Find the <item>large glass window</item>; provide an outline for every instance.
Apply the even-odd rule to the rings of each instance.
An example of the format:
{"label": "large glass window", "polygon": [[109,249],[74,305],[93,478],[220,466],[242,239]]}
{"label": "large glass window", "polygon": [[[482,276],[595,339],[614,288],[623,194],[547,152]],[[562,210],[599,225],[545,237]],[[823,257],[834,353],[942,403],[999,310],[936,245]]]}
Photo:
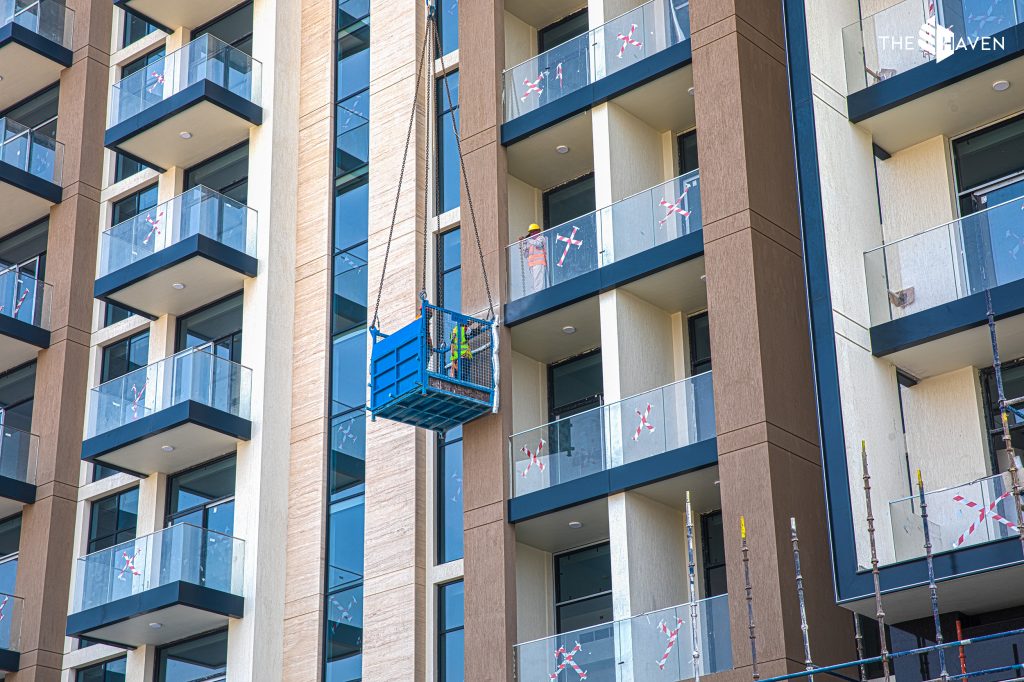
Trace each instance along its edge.
{"label": "large glass window", "polygon": [[253,17],[253,4],[249,2],[203,26],[196,28],[191,35],[194,40],[204,35],[209,34],[249,55],[252,51]]}
{"label": "large glass window", "polygon": [[59,96],[59,85],[55,85],[47,89],[3,112],[0,116],[9,118],[31,128],[35,129],[52,138],[56,139],[56,122],[58,114]]}
{"label": "large glass window", "polygon": [[462,581],[444,584],[439,588],[438,611],[438,682],[463,682],[465,678],[464,667],[464,585]]}
{"label": "large glass window", "polygon": [[0,272],[14,267],[25,274],[38,279],[45,279],[45,259],[47,246],[49,222],[47,218],[39,222],[20,230],[0,240]]}
{"label": "large glass window", "polygon": [[161,648],[158,654],[157,682],[213,682],[225,679],[227,660],[227,646],[228,632],[224,630]]}
{"label": "large glass window", "polygon": [[725,552],[722,512],[718,510],[701,516],[700,520],[701,528],[704,597],[709,598],[727,593]]}
{"label": "large glass window", "polygon": [[248,201],[249,148],[247,142],[239,146],[216,156],[188,169],[185,174],[184,188],[186,191],[197,186],[202,185],[244,204]]}
{"label": "large glass window", "polygon": [[216,355],[237,363],[241,362],[242,342],[243,298],[241,293],[179,318],[176,342],[176,350],[180,352],[188,348],[204,347]]}
{"label": "large glass window", "polygon": [[148,364],[148,354],[149,334],[148,330],[104,346],[102,355],[100,383],[104,383],[125,375]]}
{"label": "large glass window", "polygon": [[168,479],[168,511],[166,521],[167,526],[183,523],[216,531],[228,536],[233,536],[233,529],[236,459],[233,455],[180,473]]}
{"label": "large glass window", "polygon": [[438,237],[437,272],[437,297],[438,305],[458,312],[462,312],[461,259],[461,230],[457,228],[447,231]]}
{"label": "large glass window", "polygon": [[589,21],[587,7],[537,31],[538,45],[538,53],[542,53],[587,32],[589,28]]}
{"label": "large glass window", "polygon": [[123,32],[122,33],[122,47],[126,47],[134,43],[157,30],[157,28],[138,15],[130,12],[125,12]]}
{"label": "large glass window", "polygon": [[698,169],[699,165],[696,130],[679,135],[677,139],[678,148],[679,170],[679,174],[682,175]]}
{"label": "large glass window", "polygon": [[600,351],[596,351],[549,366],[549,417],[551,421],[565,418],[600,405],[603,397],[603,385],[602,362]]}
{"label": "large glass window", "polygon": [[690,375],[696,375],[711,370],[712,366],[710,337],[708,313],[704,312],[688,318],[688,328],[690,359]]}
{"label": "large glass window", "polygon": [[437,438],[437,563],[445,563],[463,558],[463,491],[462,487],[463,469],[463,455],[462,426],[450,430]]}
{"label": "large glass window", "polygon": [[36,362],[28,364],[0,374],[0,424],[26,432],[31,432],[34,401],[34,393],[36,374]]}
{"label": "large glass window", "polygon": [[87,553],[99,551],[133,539],[136,535],[138,514],[138,488],[133,488],[96,500],[91,504]]}
{"label": "large glass window", "polygon": [[553,227],[590,213],[596,209],[596,202],[594,180],[593,174],[589,174],[544,192],[542,199],[545,228]]}
{"label": "large glass window", "polygon": [[[143,70],[152,64],[163,59],[165,55],[165,49],[161,47],[124,65],[121,71],[122,80],[135,73]],[[138,173],[146,167],[142,163],[116,152],[115,161],[115,174],[114,181],[118,182]],[[152,26],[128,13],[125,27],[126,33],[132,21],[139,22],[148,29],[145,33],[139,36],[139,38],[155,30]],[[126,35],[126,45],[130,44],[127,40],[128,36]]]}
{"label": "large glass window", "polygon": [[123,657],[80,669],[76,672],[75,682],[124,682],[126,679],[126,674],[127,656]]}
{"label": "large glass window", "polygon": [[437,80],[437,94],[436,105],[437,119],[436,136],[438,145],[437,160],[437,176],[439,199],[438,213],[443,213],[460,206],[460,166],[456,133],[453,129],[453,120],[456,131],[459,126],[459,71],[454,71]]}
{"label": "large glass window", "polygon": [[158,191],[157,185],[152,185],[131,194],[117,201],[113,202],[111,214],[111,226],[117,225],[155,207],[157,203]]}
{"label": "large glass window", "polygon": [[610,544],[605,543],[555,556],[555,610],[557,632],[562,633],[613,621]]}
{"label": "large glass window", "polygon": [[[985,408],[990,445],[991,467],[992,472],[1007,471],[1009,462],[1002,438],[1001,415],[998,398],[998,392],[993,368],[987,368],[981,371],[981,378],[985,400]],[[1007,362],[1002,365],[1002,371],[1005,396],[1009,399],[1024,396],[1024,357],[1011,362]],[[1024,418],[1017,412],[1010,409],[1008,417],[1012,444],[1015,449],[1024,448]]]}
{"label": "large glass window", "polygon": [[367,334],[365,328],[360,328],[334,339],[332,365],[339,370],[333,373],[332,396],[333,402],[338,403],[350,408],[362,406],[365,402],[366,390],[365,368],[367,364]]}
{"label": "large glass window", "polygon": [[458,49],[458,0],[438,0],[437,7],[437,17],[442,56],[448,54]]}
{"label": "large glass window", "polygon": [[21,514],[0,521],[0,592],[13,595],[15,590],[20,543],[21,523]]}

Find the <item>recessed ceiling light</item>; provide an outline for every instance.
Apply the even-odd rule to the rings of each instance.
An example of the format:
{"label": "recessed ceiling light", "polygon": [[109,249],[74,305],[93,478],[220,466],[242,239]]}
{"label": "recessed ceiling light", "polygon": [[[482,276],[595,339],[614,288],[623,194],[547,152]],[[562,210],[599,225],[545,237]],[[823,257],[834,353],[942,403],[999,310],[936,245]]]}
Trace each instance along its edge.
{"label": "recessed ceiling light", "polygon": [[149,627],[153,629],[159,629],[163,627],[162,623],[156,622],[151,622],[150,624],[149,622]]}
{"label": "recessed ceiling light", "polygon": [[570,335],[575,333],[577,329],[573,326],[571,325],[567,325],[562,327],[562,332],[565,334]]}
{"label": "recessed ceiling light", "polygon": [[574,529],[579,529],[583,527],[583,523],[579,521],[570,521],[568,524],[569,528]]}
{"label": "recessed ceiling light", "polygon": [[564,145],[559,145],[556,147],[556,151],[560,154],[567,154],[570,150],[569,146],[562,144]]}
{"label": "recessed ceiling light", "polygon": [[997,92],[1003,92],[1009,89],[1011,85],[1009,81],[1005,80],[997,80],[992,85],[993,89]]}
{"label": "recessed ceiling light", "polygon": [[177,290],[182,290],[186,288],[186,284],[179,282],[174,282],[171,287]]}
{"label": "recessed ceiling light", "polygon": [[175,447],[171,445],[163,445],[161,448],[162,451],[167,452],[173,452],[175,449]]}
{"label": "recessed ceiling light", "polygon": [[179,135],[182,139],[188,140],[192,138],[192,133],[188,131],[183,131],[179,133]]}

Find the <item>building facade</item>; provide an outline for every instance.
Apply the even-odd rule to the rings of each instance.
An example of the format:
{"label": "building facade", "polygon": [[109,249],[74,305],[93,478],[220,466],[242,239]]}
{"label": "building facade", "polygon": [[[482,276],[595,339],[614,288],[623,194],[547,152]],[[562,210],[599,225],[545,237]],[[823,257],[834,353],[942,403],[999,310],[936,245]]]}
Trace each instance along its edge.
{"label": "building facade", "polygon": [[[1024,627],[1016,590],[1022,557],[985,304],[991,294],[1007,398],[1019,397],[1021,194],[1021,1],[893,1],[537,0],[0,0],[0,670],[7,680],[114,682],[590,679],[595,682],[767,679],[806,668],[800,598],[818,666],[879,652],[860,442],[867,452],[889,651],[934,642],[915,470],[924,475],[945,639]],[[367,365],[377,343],[422,324],[434,387],[472,386],[462,372],[490,359],[483,381],[497,380],[492,410],[440,433],[370,415]],[[1013,662],[1019,636],[966,654],[972,668]],[[936,652],[894,663],[899,680],[937,677]],[[798,597],[790,519],[798,525],[804,594]],[[439,309],[473,317],[465,328],[435,327]],[[1024,414],[1010,411],[1013,443]]]}

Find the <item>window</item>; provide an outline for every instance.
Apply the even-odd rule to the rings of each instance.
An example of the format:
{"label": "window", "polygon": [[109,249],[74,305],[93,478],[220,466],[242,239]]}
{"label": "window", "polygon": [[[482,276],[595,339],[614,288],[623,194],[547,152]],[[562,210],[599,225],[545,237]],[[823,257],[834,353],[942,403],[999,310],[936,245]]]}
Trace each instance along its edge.
{"label": "window", "polygon": [[[161,47],[123,66],[121,70],[121,79],[126,78],[163,59],[165,55],[165,49]],[[118,182],[142,171],[145,166],[139,162],[116,152],[115,161],[115,174],[114,181]],[[125,28],[127,32],[131,20],[141,21],[128,13]],[[148,30],[136,39],[140,38],[156,29],[142,21]],[[126,45],[131,44],[126,41]]]}
{"label": "window", "polygon": [[437,174],[439,205],[436,213],[443,213],[460,206],[460,166],[456,133],[453,129],[453,121],[456,131],[459,126],[459,71],[454,71],[437,80],[436,109],[437,115],[436,134],[438,150],[437,155]]}
{"label": "window", "polygon": [[563,361],[550,366],[548,380],[549,402],[549,419],[552,421],[565,418],[600,405],[603,397],[603,375],[601,354],[598,350]]}
{"label": "window", "polygon": [[1024,115],[1008,121],[970,134],[953,141],[953,153],[962,214],[966,215],[1020,196],[1024,194]]}
{"label": "window", "polygon": [[[332,379],[332,400],[349,408],[360,407],[366,402],[366,385],[365,368],[367,364],[367,333],[364,326],[334,339],[332,365],[335,369]],[[350,368],[358,368],[358,372],[352,372]],[[359,376],[355,381],[353,375]]]}
{"label": "window", "polygon": [[462,581],[444,584],[439,588],[438,654],[438,682],[464,682],[464,585]]}
{"label": "window", "polygon": [[[991,466],[994,473],[1008,470],[1009,462],[1002,439],[1001,416],[998,399],[998,394],[993,367],[981,370],[981,376],[990,444]],[[1005,362],[1002,367],[1004,390],[1007,399],[1024,396],[1024,357],[1011,362]],[[1015,411],[1009,411],[1008,415],[1012,444],[1014,448],[1024,448],[1024,420]]]}
{"label": "window", "polygon": [[358,493],[332,503],[329,522],[328,555],[329,590],[335,588],[361,581],[363,572],[364,530],[364,499],[360,491]]}
{"label": "window", "polygon": [[697,139],[696,130],[679,135],[677,139],[679,166],[679,174],[683,175],[699,169]]}
{"label": "window", "polygon": [[538,53],[542,53],[589,31],[589,21],[587,7],[582,9],[556,22],[538,30]]}
{"label": "window", "polygon": [[248,195],[249,147],[247,142],[233,149],[218,155],[186,170],[183,189],[186,191],[197,186],[202,185],[227,196],[242,204],[247,203]]}
{"label": "window", "polygon": [[462,312],[461,267],[461,230],[457,228],[441,234],[437,240],[437,277],[436,288],[438,305],[458,312]]}
{"label": "window", "polygon": [[6,426],[26,432],[31,432],[34,401],[34,393],[36,374],[36,362],[28,364],[0,374],[0,425]]}
{"label": "window", "polygon": [[555,611],[557,632],[563,633],[612,621],[612,596],[610,544],[605,543],[555,556]]}
{"label": "window", "polygon": [[243,297],[240,293],[179,318],[177,327],[176,350],[179,352],[189,348],[205,347],[209,352],[236,363],[241,362],[242,341]]}
{"label": "window", "polygon": [[701,515],[700,522],[702,545],[703,581],[704,592],[703,597],[707,598],[727,593],[725,554],[722,514],[720,510]]}
{"label": "window", "polygon": [[326,677],[329,682],[354,682],[361,679],[362,602],[363,595],[364,497],[362,487],[349,490],[349,497],[332,502],[328,528],[327,587]]}
{"label": "window", "polygon": [[127,659],[126,656],[77,670],[75,682],[124,682],[126,679],[126,667]]}
{"label": "window", "polygon": [[15,594],[15,590],[20,544],[21,522],[21,514],[0,521],[0,592],[11,595]]}
{"label": "window", "polygon": [[241,6],[205,25],[194,29],[192,36],[193,40],[208,34],[250,55],[252,48],[253,18],[253,4],[249,2]]}
{"label": "window", "polygon": [[167,527],[182,523],[219,532],[228,536],[233,536],[233,525],[236,461],[233,455],[208,464],[197,467],[175,475],[168,480],[168,511],[166,521]]}
{"label": "window", "polygon": [[446,55],[458,49],[458,0],[438,0],[437,7],[437,17],[439,34],[441,45],[441,54]]}
{"label": "window", "polygon": [[596,203],[593,174],[589,174],[549,190],[543,194],[544,228],[554,227],[593,212],[596,208]]}
{"label": "window", "polygon": [[365,477],[365,410],[361,407],[350,409],[339,403],[333,403],[331,446],[330,490],[332,495],[362,483]]}
{"label": "window", "polygon": [[690,365],[690,375],[697,375],[712,369],[711,350],[708,313],[705,312],[689,317],[687,321],[689,341]]}
{"label": "window", "polygon": [[48,218],[20,230],[0,240],[0,272],[13,268],[33,278],[40,279],[45,278],[45,260],[48,236]]}
{"label": "window", "polygon": [[212,682],[225,679],[227,659],[227,631],[223,630],[161,648],[158,652],[158,661],[157,682]]}
{"label": "window", "polygon": [[445,563],[463,558],[463,493],[462,489],[463,461],[462,427],[460,426],[437,436],[437,563]]}
{"label": "window", "polygon": [[95,501],[91,504],[87,553],[91,553],[112,547],[135,538],[137,527],[139,488],[133,488]]}
{"label": "window", "polygon": [[107,345],[102,352],[100,384],[107,382],[146,366],[148,362],[148,352],[149,334],[148,330]]}
{"label": "window", "polygon": [[122,47],[126,47],[138,41],[157,30],[155,26],[151,24],[141,17],[130,12],[125,12],[125,18],[122,36]]}
{"label": "window", "polygon": [[104,327],[112,325],[131,317],[132,311],[108,302],[104,304]]}
{"label": "window", "polygon": [[0,116],[11,119],[31,128],[37,129],[52,138],[56,138],[56,120],[58,115],[59,93],[59,85],[55,85],[2,112]]}
{"label": "window", "polygon": [[339,0],[338,5],[338,20],[337,25],[341,28],[346,28],[358,21],[362,21],[368,18],[370,6],[370,0]]}
{"label": "window", "polygon": [[111,226],[115,226],[157,206],[158,189],[156,185],[152,185],[127,196],[117,201],[112,204]]}

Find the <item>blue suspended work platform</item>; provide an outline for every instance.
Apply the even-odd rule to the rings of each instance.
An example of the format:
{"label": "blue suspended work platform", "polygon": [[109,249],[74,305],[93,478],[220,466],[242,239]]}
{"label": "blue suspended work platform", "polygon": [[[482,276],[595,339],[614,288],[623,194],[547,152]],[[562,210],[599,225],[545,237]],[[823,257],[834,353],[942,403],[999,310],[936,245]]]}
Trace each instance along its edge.
{"label": "blue suspended work platform", "polygon": [[497,369],[497,337],[493,322],[468,316],[431,305],[424,300],[418,320],[389,335],[371,328],[374,339],[370,364],[370,411],[373,419],[381,418],[441,432],[466,423],[494,410]]}

